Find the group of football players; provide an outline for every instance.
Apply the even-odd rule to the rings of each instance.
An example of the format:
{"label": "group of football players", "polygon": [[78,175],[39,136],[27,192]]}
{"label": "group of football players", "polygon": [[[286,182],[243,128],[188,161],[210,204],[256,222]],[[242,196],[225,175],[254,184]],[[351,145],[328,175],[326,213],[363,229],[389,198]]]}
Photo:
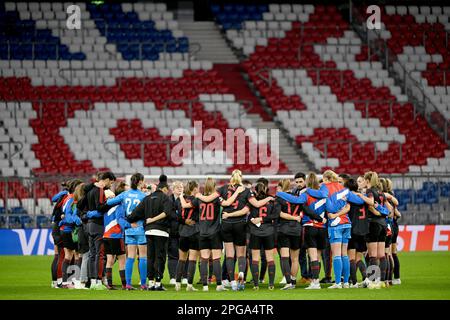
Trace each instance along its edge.
{"label": "group of football players", "polygon": [[[297,173],[293,181],[286,179],[279,181],[275,190],[270,190],[269,181],[262,177],[254,183],[244,180],[240,170],[234,170],[228,184],[218,187],[214,178],[208,177],[201,186],[198,181],[173,181],[170,186],[165,175],[160,176],[158,184],[146,184],[143,174],[137,173],[132,176],[129,185],[118,181],[112,172],[100,172],[90,184],[77,179],[66,182],[63,190],[53,197],[54,207],[52,218],[55,255],[52,264],[52,287],[97,290],[117,290],[113,282],[113,266],[117,261],[122,289],[164,291],[163,281],[167,259],[171,285],[179,292],[185,283],[187,291],[199,291],[194,284],[194,276],[198,267],[203,291],[208,291],[210,283],[216,283],[216,291],[244,290],[250,270],[254,290],[258,290],[267,269],[269,290],[274,290],[277,260],[283,278],[281,290],[291,290],[297,286],[297,275],[301,269],[302,283],[308,283],[307,290],[321,289],[324,282],[332,284],[327,289],[360,288],[377,289],[400,283],[400,267],[396,247],[400,214],[397,208],[398,202],[393,193],[391,181],[371,172],[355,178],[328,170],[321,175]],[[334,281],[319,281],[321,266],[334,272]],[[138,262],[139,287],[133,286],[132,277],[136,258]],[[361,274],[361,282],[357,281],[358,269]]]}

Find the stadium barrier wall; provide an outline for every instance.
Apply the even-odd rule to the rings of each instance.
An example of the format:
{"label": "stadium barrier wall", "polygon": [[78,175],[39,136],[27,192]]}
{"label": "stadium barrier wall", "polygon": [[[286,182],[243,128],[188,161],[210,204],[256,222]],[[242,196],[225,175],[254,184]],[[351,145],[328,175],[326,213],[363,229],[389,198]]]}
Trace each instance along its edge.
{"label": "stadium barrier wall", "polygon": [[[53,239],[51,235],[51,229],[0,229],[0,255],[54,255],[54,246]],[[450,225],[399,225],[398,250],[406,252],[411,251],[450,251]]]}

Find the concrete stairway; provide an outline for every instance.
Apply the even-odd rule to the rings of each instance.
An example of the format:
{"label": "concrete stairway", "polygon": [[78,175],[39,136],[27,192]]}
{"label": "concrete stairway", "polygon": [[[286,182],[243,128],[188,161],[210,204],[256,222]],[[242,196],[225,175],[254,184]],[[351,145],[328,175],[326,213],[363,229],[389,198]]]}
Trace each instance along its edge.
{"label": "concrete stairway", "polygon": [[[285,136],[283,132],[280,131],[279,136],[279,156],[282,161],[286,164],[290,171],[290,172],[294,174],[298,172],[302,172],[306,174],[311,170],[308,164],[301,155],[297,152],[297,148],[290,143]],[[261,129],[279,129],[276,124],[272,121],[264,121],[259,114],[247,114],[247,118],[251,119],[254,128]]]}
{"label": "concrete stairway", "polygon": [[200,51],[194,54],[196,60],[206,60],[211,61],[214,63],[238,63],[239,61],[231,49],[227,44],[218,27],[211,21],[195,21],[179,20],[179,27],[189,39],[191,44],[198,43],[201,47]]}

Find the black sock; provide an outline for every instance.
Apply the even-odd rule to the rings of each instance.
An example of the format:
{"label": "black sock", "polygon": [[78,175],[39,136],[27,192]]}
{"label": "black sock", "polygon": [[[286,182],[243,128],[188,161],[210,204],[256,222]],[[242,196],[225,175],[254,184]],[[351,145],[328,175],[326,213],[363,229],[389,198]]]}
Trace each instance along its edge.
{"label": "black sock", "polygon": [[289,263],[289,257],[281,257],[281,261],[280,261],[282,273],[284,275],[287,284],[291,283],[291,269]]}
{"label": "black sock", "polygon": [[186,263],[186,261],[182,260],[178,260],[178,262],[176,270],[176,282],[181,282],[182,276],[184,272]]}
{"label": "black sock", "polygon": [[369,266],[375,265],[379,265],[379,259],[378,259],[375,257],[370,257],[369,260]]}
{"label": "black sock", "polygon": [[275,274],[275,265],[274,261],[268,261],[268,265],[269,281],[269,286],[274,286]]}
{"label": "black sock", "polygon": [[362,276],[363,280],[365,280],[367,276],[366,271],[366,264],[361,260],[359,260],[356,264],[356,265],[360,272]]}
{"label": "black sock", "polygon": [[193,284],[193,281],[195,273],[196,265],[197,261],[195,260],[189,260],[188,265],[188,272],[187,276],[188,278],[188,282],[189,284]]}
{"label": "black sock", "polygon": [[392,255],[389,255],[389,267],[388,280],[392,282],[393,278],[394,265],[394,261]]}
{"label": "black sock", "polygon": [[240,272],[244,273],[245,272],[246,264],[246,257],[244,256],[240,257],[238,257],[238,268],[240,274]]}
{"label": "black sock", "polygon": [[216,259],[213,259],[213,274],[214,274],[216,278],[216,282],[217,286],[223,285],[222,284],[222,274],[221,269],[220,258]]}
{"label": "black sock", "polygon": [[213,261],[212,259],[208,259],[208,278],[212,278],[213,272]]}
{"label": "black sock", "polygon": [[353,285],[357,283],[357,275],[356,273],[357,269],[355,260],[350,260],[350,277]]}
{"label": "black sock", "polygon": [[119,273],[121,281],[122,286],[126,286],[126,281],[125,270],[119,270]]}
{"label": "black sock", "polygon": [[380,257],[380,269],[381,275],[380,273],[381,281],[385,281],[386,280],[387,262],[386,258],[384,255],[381,259]]}
{"label": "black sock", "polygon": [[67,270],[70,264],[70,260],[66,259],[64,259],[62,266],[62,274],[63,282],[66,283],[68,279],[68,277]]}
{"label": "black sock", "polygon": [[252,261],[251,268],[252,277],[253,277],[254,286],[259,286],[259,262],[257,261]]}
{"label": "black sock", "polygon": [[315,279],[319,279],[320,269],[320,264],[318,260],[314,260],[316,261],[311,261],[311,271],[312,279],[317,280]]}
{"label": "black sock", "polygon": [[400,263],[398,257],[396,253],[393,253],[392,255],[394,263],[394,269],[393,267],[394,277],[395,279],[399,279],[400,277]]}
{"label": "black sock", "polygon": [[[264,280],[267,269],[267,261],[265,255],[261,254],[261,263],[259,277],[261,281]],[[264,252],[263,250],[262,252]]]}
{"label": "black sock", "polygon": [[201,259],[200,266],[200,272],[201,280],[204,286],[208,285],[208,273],[207,275],[208,269],[208,259]]}
{"label": "black sock", "polygon": [[235,260],[236,259],[227,257],[226,260],[226,265],[229,278],[230,281],[234,281],[235,279]]}
{"label": "black sock", "polygon": [[57,281],[57,268],[59,256],[58,254],[55,254],[51,265],[51,269],[52,281]]}

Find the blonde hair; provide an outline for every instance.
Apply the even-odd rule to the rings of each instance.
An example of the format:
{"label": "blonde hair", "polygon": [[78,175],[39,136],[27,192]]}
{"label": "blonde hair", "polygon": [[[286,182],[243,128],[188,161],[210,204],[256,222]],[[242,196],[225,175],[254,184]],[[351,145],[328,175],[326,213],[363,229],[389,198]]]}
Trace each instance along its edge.
{"label": "blonde hair", "polygon": [[338,176],[334,171],[330,170],[326,170],[323,174],[323,178],[324,178],[331,182],[338,182]]}
{"label": "blonde hair", "polygon": [[198,187],[198,183],[195,181],[189,181],[186,186],[185,194],[189,196],[193,194],[192,193],[196,187],[197,189]]}
{"label": "blonde hair", "polygon": [[230,182],[233,185],[241,185],[242,183],[242,172],[240,170],[236,169],[232,171]]}
{"label": "blonde hair", "polygon": [[311,189],[319,190],[319,181],[316,174],[312,172],[310,172],[307,177],[305,182],[307,187]]}
{"label": "blonde hair", "polygon": [[380,190],[384,189],[383,188],[378,177],[378,174],[375,172],[369,171],[364,174],[364,179],[370,182],[371,187],[376,188]]}
{"label": "blonde hair", "polygon": [[208,177],[205,182],[204,191],[204,195],[206,196],[210,195],[215,192],[216,183],[214,178],[210,177]]}
{"label": "blonde hair", "polygon": [[387,192],[387,182],[385,178],[379,178],[381,188],[380,191],[385,192]]}
{"label": "blonde hair", "polygon": [[172,183],[172,189],[177,188],[175,187],[181,186],[183,185],[182,181],[178,180],[174,181]]}
{"label": "blonde hair", "polygon": [[279,181],[278,185],[281,189],[284,192],[288,191],[290,189],[291,183],[289,179],[283,179]]}

